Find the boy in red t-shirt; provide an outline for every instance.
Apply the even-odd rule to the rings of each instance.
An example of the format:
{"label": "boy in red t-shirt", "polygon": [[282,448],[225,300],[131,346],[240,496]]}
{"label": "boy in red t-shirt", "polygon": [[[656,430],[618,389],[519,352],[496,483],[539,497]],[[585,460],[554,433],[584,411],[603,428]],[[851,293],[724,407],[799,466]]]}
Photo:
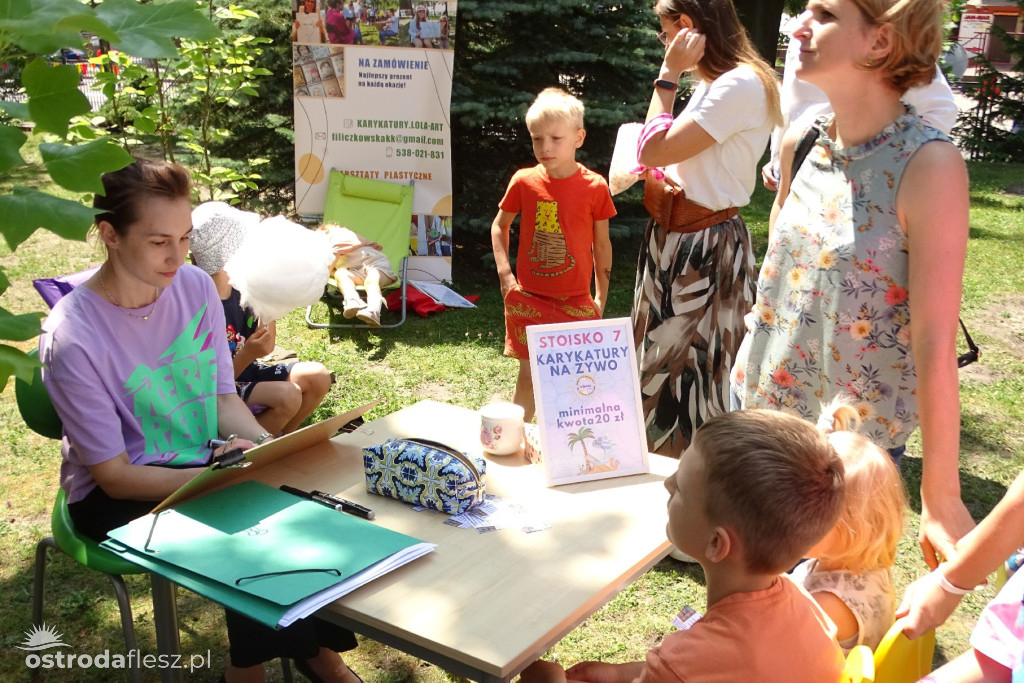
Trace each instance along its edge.
{"label": "boy in red t-shirt", "polygon": [[[505,309],[506,330],[505,355],[519,359],[520,365],[513,401],[524,408],[527,422],[533,418],[535,407],[525,329],[528,325],[600,319],[607,301],[612,257],[608,220],[616,214],[605,179],[575,161],[575,152],[585,140],[582,102],[560,89],[550,87],[541,92],[527,112],[526,119],[538,165],[517,171],[509,184],[491,228],[492,243]],[[512,271],[509,254],[510,224],[521,213],[516,275]],[[595,294],[591,297],[591,275],[595,279]]]}

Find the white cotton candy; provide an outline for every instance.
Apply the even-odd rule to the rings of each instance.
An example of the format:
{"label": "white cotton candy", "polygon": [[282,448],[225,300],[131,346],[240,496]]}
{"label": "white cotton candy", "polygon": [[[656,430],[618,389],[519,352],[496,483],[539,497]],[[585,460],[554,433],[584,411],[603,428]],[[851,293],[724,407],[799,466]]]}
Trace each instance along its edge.
{"label": "white cotton candy", "polygon": [[328,267],[334,260],[332,246],[325,232],[311,230],[280,215],[262,221],[248,230],[242,245],[225,265],[231,285],[240,292],[242,306],[251,308],[259,320],[265,324],[285,315],[296,308],[315,303],[323,293],[328,277]]}
{"label": "white cotton candy", "polygon": [[633,171],[638,167],[637,152],[638,141],[644,125],[640,123],[627,123],[621,125],[618,131],[609,170],[609,187],[612,195],[616,195],[624,191],[640,179]]}

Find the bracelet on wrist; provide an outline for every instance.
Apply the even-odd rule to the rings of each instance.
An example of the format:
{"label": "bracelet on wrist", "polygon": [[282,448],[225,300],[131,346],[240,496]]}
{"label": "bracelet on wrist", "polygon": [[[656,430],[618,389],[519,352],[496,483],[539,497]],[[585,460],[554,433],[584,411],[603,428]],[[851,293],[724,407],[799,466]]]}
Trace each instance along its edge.
{"label": "bracelet on wrist", "polygon": [[951,583],[945,576],[942,571],[937,569],[935,572],[937,574],[939,586],[943,591],[956,596],[963,596],[973,592],[974,589],[965,589]]}
{"label": "bracelet on wrist", "polygon": [[265,441],[273,435],[267,432],[263,432],[252,441],[257,446],[261,445]]}
{"label": "bracelet on wrist", "polygon": [[656,88],[674,91],[678,90],[678,83],[668,80],[659,78],[655,80],[653,84]]}

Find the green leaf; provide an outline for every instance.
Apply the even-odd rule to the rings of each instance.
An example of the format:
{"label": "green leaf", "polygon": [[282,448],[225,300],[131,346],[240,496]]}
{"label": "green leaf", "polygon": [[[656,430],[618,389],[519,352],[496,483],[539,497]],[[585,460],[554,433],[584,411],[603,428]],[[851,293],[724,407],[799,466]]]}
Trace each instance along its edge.
{"label": "green leaf", "polygon": [[10,282],[6,275],[5,271],[0,267],[0,296],[10,287]]}
{"label": "green leaf", "polygon": [[31,340],[39,335],[41,331],[41,321],[44,316],[43,312],[34,312],[18,315],[14,315],[0,306],[0,339],[19,342]]}
{"label": "green leaf", "polygon": [[133,125],[140,131],[144,133],[154,134],[157,130],[157,124],[153,119],[146,116],[138,116],[133,121]]}
{"label": "green leaf", "polygon": [[57,21],[54,26],[56,30],[71,30],[77,32],[86,31],[95,35],[102,39],[114,44],[119,41],[119,37],[117,33],[105,23],[92,13],[88,14],[78,15],[63,18]]}
{"label": "green leaf", "polygon": [[0,173],[5,173],[16,166],[26,163],[20,154],[20,149],[27,139],[27,135],[17,128],[9,126],[0,126]]}
{"label": "green leaf", "polygon": [[29,120],[30,116],[27,103],[7,101],[2,101],[0,104],[0,110],[3,110],[13,118],[25,121]]}
{"label": "green leaf", "polygon": [[52,179],[64,188],[78,192],[90,192],[102,194],[104,191],[100,176],[104,173],[119,170],[132,163],[133,159],[126,151],[109,139],[104,138],[91,143],[76,145],[67,145],[59,143],[42,143],[39,147],[43,161]]}
{"label": "green leaf", "polygon": [[30,53],[47,54],[68,46],[81,46],[83,42],[80,30],[91,30],[95,25],[90,9],[77,0],[6,0],[0,4],[0,34],[4,35],[5,42],[10,41]]}
{"label": "green leaf", "polygon": [[28,104],[29,114],[36,124],[36,131],[46,131],[54,133],[63,138],[67,135],[68,123],[72,117],[89,112],[91,108],[87,99],[78,89],[81,76],[77,68],[73,66],[49,66],[37,57],[23,71],[22,82],[29,97]]}
{"label": "green leaf", "polygon": [[0,215],[5,217],[3,234],[12,251],[41,227],[45,228],[65,238],[80,241],[84,241],[94,216],[102,211],[87,207],[78,202],[57,197],[32,189],[16,185],[12,193],[0,196]]}
{"label": "green leaf", "polygon": [[117,32],[119,40],[111,43],[118,49],[139,57],[177,57],[177,50],[174,39],[183,37],[204,40],[212,39],[220,36],[220,30],[197,10],[195,3],[190,0],[175,0],[165,3],[140,4],[137,0],[105,0],[96,12],[97,16]]}
{"label": "green leaf", "polygon": [[10,376],[14,376],[26,382],[31,382],[36,368],[42,366],[38,360],[11,346],[0,344],[0,392],[4,389]]}

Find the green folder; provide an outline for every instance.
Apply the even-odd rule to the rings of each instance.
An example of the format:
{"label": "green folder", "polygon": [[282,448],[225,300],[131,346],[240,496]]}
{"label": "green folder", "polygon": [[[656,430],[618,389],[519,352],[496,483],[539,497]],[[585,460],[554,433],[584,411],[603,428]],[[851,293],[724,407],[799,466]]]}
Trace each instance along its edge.
{"label": "green folder", "polygon": [[269,625],[288,625],[282,621],[291,612],[289,623],[346,593],[344,582],[353,580],[357,586],[431,550],[433,546],[373,523],[250,480],[138,519],[110,532],[104,546],[149,569],[196,592]]}

